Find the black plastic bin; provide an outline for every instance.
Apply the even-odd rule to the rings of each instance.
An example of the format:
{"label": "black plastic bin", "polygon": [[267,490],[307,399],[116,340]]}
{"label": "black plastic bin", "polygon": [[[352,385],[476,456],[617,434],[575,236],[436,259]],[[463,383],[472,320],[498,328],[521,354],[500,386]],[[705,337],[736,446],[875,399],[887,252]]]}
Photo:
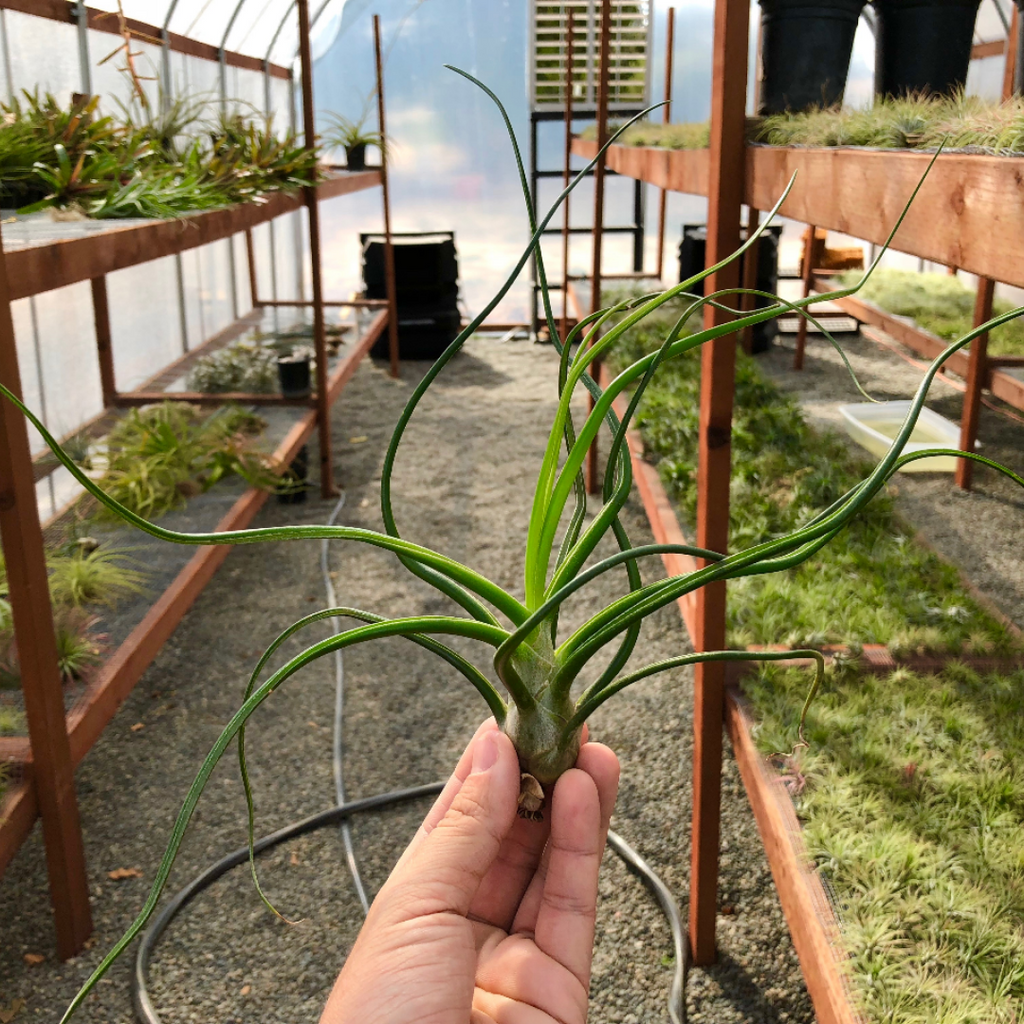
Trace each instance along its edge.
{"label": "black plastic bin", "polygon": [[980,0],[874,0],[876,29],[875,93],[896,97],[910,93],[951,94],[964,86],[969,66],[975,23]]}
{"label": "black plastic bin", "polygon": [[761,0],[762,73],[759,114],[771,114],[837,104],[842,101],[858,20],[865,0],[822,0],[816,3],[805,0]]}
{"label": "black plastic bin", "polygon": [[[759,237],[757,247],[757,268],[754,286],[757,290],[775,294],[778,286],[778,250],[782,227],[778,225],[772,225]],[[680,283],[705,269],[706,249],[706,225],[692,225],[683,225],[683,236],[679,246]],[[752,352],[759,353],[767,351],[778,332],[776,320],[770,320],[754,326],[752,333]],[[757,295],[754,302],[754,308],[764,308],[771,304],[769,299]],[[739,258],[739,280],[742,285],[744,263],[747,253],[743,253]],[[704,296],[704,283],[703,279],[692,288],[694,294]],[[741,228],[741,236],[745,241],[746,231]]]}
{"label": "black plastic bin", "polygon": [[[399,356],[403,359],[436,359],[458,334],[461,327],[461,316],[458,306],[458,266],[454,232],[432,232],[428,233],[393,233],[398,323]],[[382,235],[360,234],[365,297],[372,299],[386,299],[384,240]],[[386,331],[371,349],[374,358],[388,358],[388,337]]]}

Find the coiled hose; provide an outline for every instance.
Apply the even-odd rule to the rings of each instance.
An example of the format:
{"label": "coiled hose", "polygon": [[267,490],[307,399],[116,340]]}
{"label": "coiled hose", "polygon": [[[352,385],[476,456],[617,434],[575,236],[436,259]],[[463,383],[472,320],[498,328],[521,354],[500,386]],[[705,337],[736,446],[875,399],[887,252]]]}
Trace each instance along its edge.
{"label": "coiled hose", "polygon": [[[288,841],[330,825],[338,825],[354,887],[365,914],[370,906],[356,860],[349,822],[356,815],[439,794],[445,783],[437,782],[346,802],[343,767],[344,667],[342,651],[334,651],[335,691],[333,753],[333,771],[337,806],[286,826],[256,842],[254,848],[257,855]],[[162,936],[174,919],[189,903],[230,870],[249,861],[249,848],[245,846],[234,851],[203,871],[177,893],[141,935],[131,979],[131,995],[134,1012],[140,1024],[162,1024],[148,992],[148,970],[151,959]],[[686,1024],[685,992],[688,948],[679,906],[671,892],[650,865],[616,832],[608,831],[608,844],[632,873],[636,874],[651,892],[670,926],[675,951],[673,979],[668,1000],[668,1013],[671,1024]],[[335,590],[329,567],[329,539],[321,541],[320,565],[328,606],[336,606]],[[326,523],[333,526],[344,505],[346,496],[342,493]],[[341,629],[336,620],[332,620],[335,633]]]}

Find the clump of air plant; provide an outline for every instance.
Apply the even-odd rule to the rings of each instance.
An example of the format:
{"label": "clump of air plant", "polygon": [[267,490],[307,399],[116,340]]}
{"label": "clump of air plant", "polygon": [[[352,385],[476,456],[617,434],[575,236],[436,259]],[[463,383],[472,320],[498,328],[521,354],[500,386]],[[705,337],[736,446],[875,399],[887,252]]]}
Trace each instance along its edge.
{"label": "clump of air plant", "polygon": [[272,347],[243,338],[197,360],[188,376],[189,389],[203,393],[274,393],[278,388],[277,363],[278,354]]}
{"label": "clump of air plant", "polygon": [[[716,651],[687,654],[635,668],[629,666],[643,622],[649,615],[712,582],[783,570],[807,560],[838,534],[907,462],[936,452],[902,455],[933,378],[944,360],[1001,317],[954,343],[933,363],[889,452],[864,479],[816,516],[773,539],[725,554],[678,544],[632,545],[619,517],[633,484],[625,433],[647,385],[662,363],[694,352],[706,342],[793,310],[803,315],[813,297],[792,303],[781,300],[722,325],[682,335],[691,315],[722,295],[693,298],[658,350],[635,360],[602,391],[589,371],[637,325],[728,261],[666,290],[623,301],[583,319],[561,344],[551,310],[539,240],[565,195],[583,178],[580,174],[538,224],[526,194],[532,239],[501,289],[416,385],[393,433],[381,472],[382,532],[343,526],[294,525],[217,533],[187,534],[163,528],[114,500],[65,455],[37,417],[1,385],[0,392],[21,409],[72,474],[110,513],[158,538],[194,545],[328,538],[366,544],[392,552],[414,574],[452,601],[458,613],[388,618],[363,609],[340,607],[313,613],[293,625],[270,645],[250,678],[244,701],[218,738],[189,791],[145,906],[69,1007],[65,1020],[142,928],[154,910],[199,797],[220,757],[237,737],[247,796],[251,797],[244,765],[244,726],[251,715],[276,690],[309,663],[348,647],[385,637],[402,636],[438,655],[467,679],[517,748],[523,779],[521,810],[530,815],[544,812],[537,797],[576,761],[585,722],[599,706],[625,688],[673,667],[717,661],[772,661],[799,655],[814,659],[818,670],[803,715],[822,675],[823,659],[817,651],[771,652]],[[524,595],[522,600],[464,563],[401,537],[392,506],[392,474],[400,443],[421,399],[441,371],[506,294],[532,255],[536,258],[550,335],[559,351],[558,405],[540,466],[526,533]],[[626,571],[629,590],[566,635],[559,630],[559,613],[566,600],[597,577],[621,565]],[[286,640],[307,626],[333,616],[356,620],[355,626],[311,645],[263,678],[268,661]],[[603,428],[612,434],[600,508],[588,519],[583,467],[590,444]],[[644,584],[637,563],[668,552],[691,554],[706,564],[695,572]],[[475,638],[493,649],[493,681],[483,669],[445,643],[447,637]],[[572,408],[581,387],[594,397],[593,409],[578,426]],[[606,666],[577,697],[573,685],[598,658]],[[594,563],[598,544],[610,536],[620,550]],[[621,421],[611,407],[616,398],[630,396]],[[758,232],[731,259],[755,242]]]}

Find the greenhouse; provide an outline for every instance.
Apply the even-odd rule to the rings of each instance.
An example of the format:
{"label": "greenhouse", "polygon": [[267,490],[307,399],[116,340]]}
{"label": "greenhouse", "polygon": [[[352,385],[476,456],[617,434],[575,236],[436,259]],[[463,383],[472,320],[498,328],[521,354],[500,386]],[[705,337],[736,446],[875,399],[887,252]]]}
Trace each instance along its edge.
{"label": "greenhouse", "polygon": [[563,0],[0,0],[0,1022],[316,1022],[1012,1024],[1024,1016],[1024,36],[1010,0]]}

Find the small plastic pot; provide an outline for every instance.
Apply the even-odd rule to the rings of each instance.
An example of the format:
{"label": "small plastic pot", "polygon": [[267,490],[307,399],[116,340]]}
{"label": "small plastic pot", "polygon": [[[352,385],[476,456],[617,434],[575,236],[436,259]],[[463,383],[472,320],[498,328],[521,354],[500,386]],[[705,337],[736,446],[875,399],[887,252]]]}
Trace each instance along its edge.
{"label": "small plastic pot", "polygon": [[762,72],[759,114],[771,114],[837,104],[842,101],[858,20],[865,0],[761,0],[762,52]]}
{"label": "small plastic pot", "polygon": [[873,0],[876,17],[875,93],[895,97],[910,93],[949,94],[964,86],[969,66],[975,22],[981,0]]}
{"label": "small plastic pot", "polygon": [[367,143],[360,143],[355,145],[345,147],[347,169],[351,171],[366,170],[366,165],[365,158]]}
{"label": "small plastic pot", "polygon": [[281,395],[290,398],[296,398],[307,397],[311,392],[311,359],[307,356],[298,357],[290,356],[278,360],[278,371]]}

